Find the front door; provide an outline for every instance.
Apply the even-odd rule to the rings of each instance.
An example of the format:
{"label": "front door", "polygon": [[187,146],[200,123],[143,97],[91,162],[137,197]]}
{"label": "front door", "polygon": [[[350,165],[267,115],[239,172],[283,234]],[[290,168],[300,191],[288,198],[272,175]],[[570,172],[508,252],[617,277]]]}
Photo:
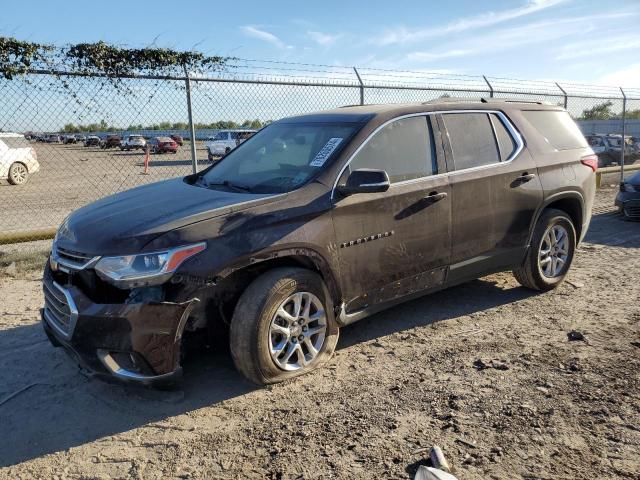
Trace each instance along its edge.
{"label": "front door", "polygon": [[360,147],[337,183],[342,185],[351,171],[363,168],[385,170],[390,177],[391,187],[385,193],[357,194],[344,197],[334,191],[333,217],[340,263],[341,282],[347,313],[353,313],[362,309],[442,284],[450,257],[450,230],[451,194],[446,175],[438,175],[444,172],[443,154],[440,141],[434,142],[433,129],[427,116],[417,115],[394,120],[382,128]]}

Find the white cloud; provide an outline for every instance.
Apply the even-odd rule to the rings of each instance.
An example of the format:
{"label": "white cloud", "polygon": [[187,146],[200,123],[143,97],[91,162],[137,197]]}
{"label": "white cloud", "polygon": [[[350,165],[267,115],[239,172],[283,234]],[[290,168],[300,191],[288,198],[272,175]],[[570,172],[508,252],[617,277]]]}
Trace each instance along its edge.
{"label": "white cloud", "polygon": [[275,46],[280,49],[289,49],[294,48],[290,45],[288,45],[275,35],[269,32],[260,29],[253,26],[248,25],[246,26],[242,26],[241,29],[243,33],[250,37],[258,39]]}
{"label": "white cloud", "polygon": [[630,35],[624,35],[615,37],[609,36],[604,43],[601,39],[589,40],[581,42],[577,42],[565,45],[561,48],[560,53],[556,56],[556,60],[563,60],[589,57],[596,58],[596,56],[608,54],[626,50],[635,49],[640,47],[640,37],[635,33]]}
{"label": "white cloud", "polygon": [[538,43],[554,41],[569,37],[574,37],[598,30],[604,20],[624,16],[624,13],[591,15],[579,17],[572,17],[541,21],[493,31],[482,35],[477,35],[470,38],[465,38],[442,45],[436,50],[413,52],[406,55],[406,59],[412,61],[421,61],[425,62],[455,57],[474,55],[485,55]]}
{"label": "white cloud", "polygon": [[411,61],[424,62],[447,59],[450,58],[463,56],[467,55],[472,52],[468,50],[459,49],[457,50],[450,50],[434,52],[411,52],[406,55],[406,60]]}
{"label": "white cloud", "polygon": [[374,42],[380,45],[388,45],[402,43],[410,43],[420,41],[428,38],[440,36],[493,25],[510,20],[535,13],[567,1],[565,0],[530,0],[526,5],[518,8],[506,10],[498,12],[489,12],[472,17],[462,18],[441,27],[418,29],[411,30],[404,27],[386,30],[380,38],[374,40]]}
{"label": "white cloud", "polygon": [[306,33],[313,41],[322,46],[328,47],[334,44],[343,34],[337,34],[333,35],[324,33],[317,31],[310,30]]}
{"label": "white cloud", "polygon": [[611,86],[616,86],[636,88],[640,88],[640,63],[636,63],[630,65],[627,67],[609,73],[599,78],[598,83]]}

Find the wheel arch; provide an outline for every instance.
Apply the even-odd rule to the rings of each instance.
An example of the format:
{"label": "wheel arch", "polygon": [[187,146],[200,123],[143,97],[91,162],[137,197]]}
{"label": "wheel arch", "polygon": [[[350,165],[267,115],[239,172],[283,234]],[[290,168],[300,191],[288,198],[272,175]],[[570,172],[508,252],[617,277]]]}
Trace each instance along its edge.
{"label": "wheel arch", "polygon": [[585,214],[585,207],[584,198],[580,192],[576,191],[565,191],[547,197],[537,211],[530,228],[529,235],[528,244],[530,244],[535,227],[540,217],[545,210],[550,209],[557,209],[565,212],[571,219],[574,225],[576,232],[576,243],[578,243],[581,237]]}
{"label": "wheel arch", "polygon": [[319,274],[325,283],[332,298],[332,303],[336,305],[340,304],[341,290],[335,274],[328,260],[314,249],[305,247],[293,247],[278,250],[257,256],[248,258],[220,272],[216,280],[217,298],[224,298],[225,307],[222,313],[223,320],[227,323],[238,299],[251,282],[269,270],[282,267],[292,267],[301,268],[313,271]]}

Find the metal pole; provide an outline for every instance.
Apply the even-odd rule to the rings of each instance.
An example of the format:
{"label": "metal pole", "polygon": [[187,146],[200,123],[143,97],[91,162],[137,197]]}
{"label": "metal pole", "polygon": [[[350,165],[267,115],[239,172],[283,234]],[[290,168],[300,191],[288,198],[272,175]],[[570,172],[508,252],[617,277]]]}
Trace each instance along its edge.
{"label": "metal pole", "polygon": [[493,87],[490,83],[485,75],[483,75],[483,78],[488,86],[490,91],[490,98],[493,98],[494,96],[494,91]]}
{"label": "metal pole", "polygon": [[361,78],[359,73],[356,67],[352,67],[355,73],[359,83],[360,87],[360,105],[364,105],[364,85]]}
{"label": "metal pole", "polygon": [[568,103],[568,96],[565,90],[561,87],[559,83],[556,82],[556,85],[562,93],[564,97],[564,108],[567,109]]}
{"label": "metal pole", "polygon": [[190,78],[188,70],[186,64],[183,66],[185,74],[185,80],[187,100],[188,115],[188,119],[190,135],[190,142],[192,162],[192,168],[194,174],[198,172],[197,163],[196,142],[192,111],[191,86]]}
{"label": "metal pole", "polygon": [[623,96],[622,121],[622,131],[621,154],[621,170],[620,183],[622,184],[624,181],[624,169],[625,151],[626,143],[625,139],[626,131],[626,102],[627,98],[624,90],[620,86],[620,90]]}

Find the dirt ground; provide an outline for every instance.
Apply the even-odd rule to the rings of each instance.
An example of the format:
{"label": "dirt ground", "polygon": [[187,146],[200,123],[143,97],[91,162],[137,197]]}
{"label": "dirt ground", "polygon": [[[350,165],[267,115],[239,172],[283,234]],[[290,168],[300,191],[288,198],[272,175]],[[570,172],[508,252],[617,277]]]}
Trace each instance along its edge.
{"label": "dirt ground", "polygon": [[[459,479],[640,479],[640,224],[623,221],[612,209],[613,189],[598,191],[597,207],[588,236],[578,251],[568,281],[551,293],[539,294],[520,288],[510,273],[497,274],[405,304],[343,329],[337,353],[326,368],[289,382],[267,388],[255,388],[236,373],[227,352],[212,352],[186,361],[184,389],[165,392],[110,385],[84,377],[64,352],[49,345],[37,319],[42,300],[38,273],[14,277],[0,273],[0,479],[111,478],[159,479],[172,478],[396,478],[409,479],[420,464],[426,464],[430,445],[440,444]],[[568,333],[574,330],[584,334],[584,341],[568,341]]]}

